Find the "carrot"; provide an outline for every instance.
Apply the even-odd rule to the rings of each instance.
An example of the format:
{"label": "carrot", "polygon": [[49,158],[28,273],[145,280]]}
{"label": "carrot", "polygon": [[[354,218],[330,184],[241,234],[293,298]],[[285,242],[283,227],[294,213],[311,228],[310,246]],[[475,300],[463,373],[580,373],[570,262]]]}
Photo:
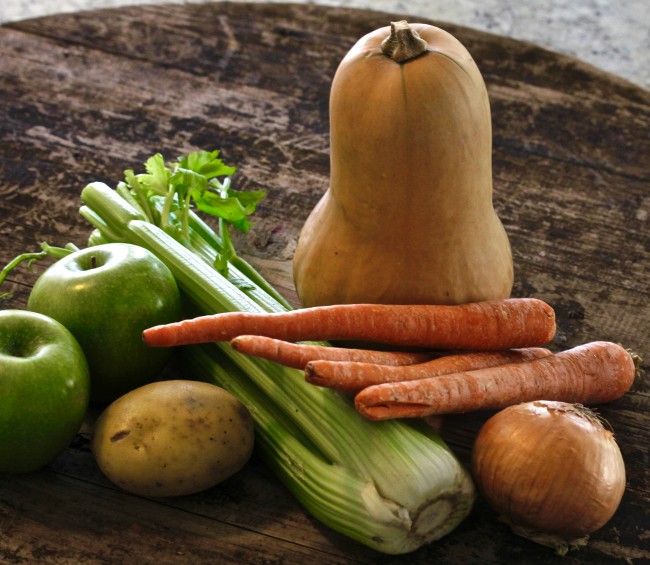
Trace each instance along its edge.
{"label": "carrot", "polygon": [[144,342],[151,346],[171,346],[212,341],[229,341],[240,335],[260,335],[293,342],[306,341],[352,340],[378,342],[400,346],[422,347],[426,349],[499,350],[543,345],[553,338],[555,331],[555,317],[553,309],[541,300],[529,298],[512,298],[459,305],[388,305],[354,304],[323,306],[276,313],[231,312],[205,316],[150,328],[143,332]]}
{"label": "carrot", "polygon": [[437,414],[461,413],[485,409],[501,409],[511,405],[534,400],[553,400],[584,404],[599,404],[617,399],[630,389],[636,373],[636,365],[631,354],[621,346],[610,342],[597,341],[555,354],[530,361],[471,371],[413,381],[375,385],[366,388],[355,396],[355,406],[360,413],[371,420],[382,420],[394,418],[422,417]]}
{"label": "carrot", "polygon": [[231,344],[235,350],[243,354],[261,357],[293,368],[304,369],[309,361],[318,360],[326,360],[330,362],[346,361],[353,362],[375,364],[379,366],[401,366],[415,363],[419,364],[431,359],[432,355],[428,353],[400,351],[384,351],[365,349],[359,349],[309,344],[294,343],[262,336],[241,335],[232,339]]}
{"label": "carrot", "polygon": [[351,392],[357,392],[366,387],[384,383],[409,381],[512,363],[527,361],[552,354],[548,349],[535,347],[500,351],[472,352],[447,355],[421,363],[404,366],[382,366],[377,364],[358,362],[341,362],[321,360],[310,361],[305,368],[305,380],[316,385]]}

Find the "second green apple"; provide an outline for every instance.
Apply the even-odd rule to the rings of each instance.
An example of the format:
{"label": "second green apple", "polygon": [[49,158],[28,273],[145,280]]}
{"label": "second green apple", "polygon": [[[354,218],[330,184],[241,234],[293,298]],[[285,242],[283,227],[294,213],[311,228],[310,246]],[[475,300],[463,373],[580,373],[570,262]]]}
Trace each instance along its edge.
{"label": "second green apple", "polygon": [[28,309],[47,315],[59,321],[76,337],[86,356],[90,370],[91,382],[91,402],[106,403],[137,387],[157,379],[172,353],[164,348],[149,348],[142,343],[141,334],[145,328],[178,320],[182,317],[180,293],[172,274],[163,262],[145,248],[125,243],[111,243],[87,248],[73,253],[57,261],[39,277],[28,299]]}

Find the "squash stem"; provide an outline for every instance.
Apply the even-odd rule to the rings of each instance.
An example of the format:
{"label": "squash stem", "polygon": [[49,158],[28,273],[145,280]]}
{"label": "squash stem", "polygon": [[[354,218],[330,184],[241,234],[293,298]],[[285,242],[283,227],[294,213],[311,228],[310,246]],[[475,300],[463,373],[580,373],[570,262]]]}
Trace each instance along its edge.
{"label": "squash stem", "polygon": [[428,45],[415,30],[411,28],[407,21],[402,20],[397,22],[390,22],[391,33],[381,44],[382,53],[396,62],[401,64],[417,57],[428,51]]}

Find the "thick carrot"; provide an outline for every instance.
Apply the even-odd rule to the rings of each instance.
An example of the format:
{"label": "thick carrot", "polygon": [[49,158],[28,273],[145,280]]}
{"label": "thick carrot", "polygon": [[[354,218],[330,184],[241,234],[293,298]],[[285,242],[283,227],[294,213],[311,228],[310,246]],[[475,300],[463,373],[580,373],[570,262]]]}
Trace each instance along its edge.
{"label": "thick carrot", "polygon": [[316,385],[351,392],[357,392],[366,387],[383,383],[410,381],[507,364],[527,361],[553,354],[548,349],[534,347],[501,351],[470,352],[445,355],[426,362],[404,366],[381,366],[377,364],[358,362],[341,362],[321,360],[310,361],[305,368],[305,380]]}
{"label": "thick carrot", "polygon": [[437,414],[460,413],[485,409],[501,409],[514,404],[536,400],[553,400],[585,404],[599,404],[617,399],[628,391],[635,378],[636,366],[631,354],[621,346],[613,343],[600,341],[586,344],[556,354],[525,362],[413,381],[375,385],[364,389],[355,396],[355,406],[360,413],[371,420],[382,420],[394,418],[422,417]]}
{"label": "thick carrot", "polygon": [[242,335],[232,339],[231,344],[235,350],[243,354],[261,357],[293,368],[304,369],[308,362],[315,360],[326,360],[330,362],[353,362],[373,364],[380,366],[399,366],[424,363],[434,356],[428,353],[401,351],[389,351],[349,348],[310,344],[296,343],[260,336]]}
{"label": "thick carrot", "polygon": [[144,342],[151,346],[171,346],[212,341],[229,341],[240,335],[261,335],[294,342],[305,341],[351,340],[379,342],[396,346],[411,346],[429,349],[466,350],[499,350],[543,345],[553,338],[555,331],[555,317],[553,309],[541,300],[529,298],[507,299],[459,305],[391,305],[351,304],[316,307],[277,313],[259,313],[231,312],[205,316],[147,329],[143,333]]}

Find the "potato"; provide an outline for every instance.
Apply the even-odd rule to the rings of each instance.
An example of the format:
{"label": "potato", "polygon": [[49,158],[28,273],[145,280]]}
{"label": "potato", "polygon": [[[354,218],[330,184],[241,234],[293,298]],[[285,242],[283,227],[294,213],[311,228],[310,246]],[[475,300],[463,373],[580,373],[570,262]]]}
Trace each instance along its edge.
{"label": "potato", "polygon": [[111,481],[124,490],[138,495],[167,497],[191,494],[214,486],[239,471],[250,458],[254,442],[254,432],[252,418],[245,406],[232,394],[212,384],[186,380],[172,380],[152,383],[136,389],[117,399],[101,413],[96,423],[91,445],[94,456],[101,470]]}

